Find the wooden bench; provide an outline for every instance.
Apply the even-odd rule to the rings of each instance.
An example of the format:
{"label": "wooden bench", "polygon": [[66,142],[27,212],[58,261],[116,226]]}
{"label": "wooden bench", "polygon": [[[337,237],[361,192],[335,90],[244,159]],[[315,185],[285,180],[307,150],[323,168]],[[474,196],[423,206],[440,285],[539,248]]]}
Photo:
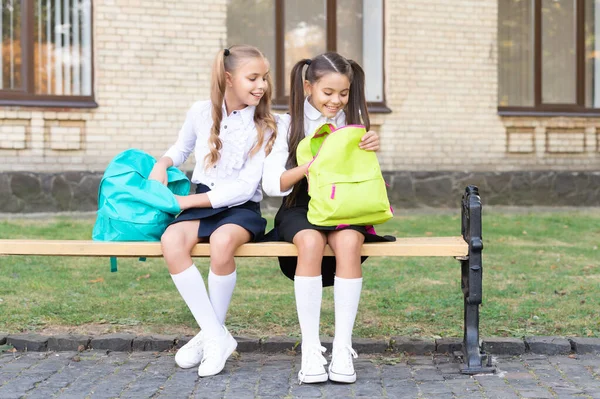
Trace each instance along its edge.
{"label": "wooden bench", "polygon": [[[481,204],[477,187],[468,185],[462,199],[462,236],[448,237],[431,237],[399,238],[394,243],[369,243],[363,245],[361,254],[365,256],[412,257],[453,257],[461,262],[461,283],[464,299],[464,329],[461,371],[466,374],[474,374],[493,371],[491,360],[480,348],[479,325],[479,306],[482,300],[482,271]],[[142,258],[163,256],[159,242],[102,242],[87,240],[47,240],[5,239],[0,241],[0,255],[58,256],[133,257]],[[243,244],[236,252],[235,257],[262,257],[297,256],[297,249],[293,244],[281,242]],[[209,243],[198,243],[192,252],[192,257],[209,257]],[[324,255],[333,256],[332,249],[328,245]],[[116,271],[116,263],[112,270]]]}

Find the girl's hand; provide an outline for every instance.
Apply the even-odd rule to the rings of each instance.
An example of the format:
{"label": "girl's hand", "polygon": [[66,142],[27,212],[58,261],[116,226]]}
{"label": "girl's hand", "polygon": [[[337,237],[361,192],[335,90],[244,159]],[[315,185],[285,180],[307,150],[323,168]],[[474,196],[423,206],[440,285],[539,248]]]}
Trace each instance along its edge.
{"label": "girl's hand", "polygon": [[182,211],[189,208],[190,207],[189,200],[190,199],[189,196],[186,196],[174,195]]}
{"label": "girl's hand", "polygon": [[359,143],[359,147],[364,150],[373,151],[378,151],[380,147],[380,143],[378,134],[374,131],[370,130],[361,138],[361,142]]}
{"label": "girl's hand", "polygon": [[301,166],[305,176],[308,176],[309,172],[309,167],[312,162],[313,161],[311,161],[301,165]]}
{"label": "girl's hand", "polygon": [[148,178],[150,180],[154,180],[158,181],[164,185],[167,186],[168,182],[168,180],[166,168],[158,163],[156,163],[153,168]]}

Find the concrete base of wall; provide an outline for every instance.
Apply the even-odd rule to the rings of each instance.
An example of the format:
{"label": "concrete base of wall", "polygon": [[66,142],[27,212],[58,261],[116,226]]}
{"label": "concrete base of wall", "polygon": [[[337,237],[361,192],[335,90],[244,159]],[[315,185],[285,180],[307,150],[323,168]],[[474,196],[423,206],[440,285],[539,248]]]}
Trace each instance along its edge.
{"label": "concrete base of wall", "polygon": [[[472,184],[478,186],[483,205],[532,206],[600,206],[600,172],[520,171],[514,172],[385,172],[384,176],[389,185],[388,192],[392,205],[397,208],[433,207],[440,208],[454,208],[459,206],[461,197],[465,187]],[[17,172],[2,172],[0,176],[0,213],[64,212],[75,211],[93,211],[97,209],[97,193],[102,174],[90,172],[37,173]],[[281,203],[281,199],[265,197],[262,210],[276,210]]]}

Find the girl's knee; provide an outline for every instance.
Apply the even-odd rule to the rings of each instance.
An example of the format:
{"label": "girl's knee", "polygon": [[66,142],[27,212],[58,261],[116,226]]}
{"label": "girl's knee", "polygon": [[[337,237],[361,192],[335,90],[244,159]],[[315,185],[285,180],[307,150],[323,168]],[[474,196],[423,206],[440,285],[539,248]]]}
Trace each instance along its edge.
{"label": "girl's knee", "polygon": [[334,250],[344,252],[359,251],[362,246],[364,242],[364,237],[362,234],[355,231],[348,231],[343,234],[338,234],[334,237],[331,237],[330,242]]}
{"label": "girl's knee", "polygon": [[233,254],[237,248],[237,240],[230,234],[223,234],[213,233],[210,237],[210,241],[211,257],[214,255],[218,256],[222,254],[229,253]]}
{"label": "girl's knee", "polygon": [[305,230],[297,233],[293,240],[294,245],[295,244],[299,251],[321,251],[325,248],[326,241],[322,234],[317,231],[309,230]]}
{"label": "girl's knee", "polygon": [[175,228],[175,225],[170,225],[161,236],[161,246],[163,254],[167,253],[174,249],[183,243],[183,234]]}
{"label": "girl's knee", "polygon": [[224,275],[232,273],[235,269],[234,255],[235,251],[239,245],[239,240],[234,237],[230,234],[223,234],[213,233],[210,238],[210,256],[211,270],[218,275]]}
{"label": "girl's knee", "polygon": [[194,236],[192,237],[189,232],[175,224],[168,227],[161,237],[161,245],[163,256],[168,256],[172,254],[177,254],[183,251],[188,250],[197,242],[197,238]]}

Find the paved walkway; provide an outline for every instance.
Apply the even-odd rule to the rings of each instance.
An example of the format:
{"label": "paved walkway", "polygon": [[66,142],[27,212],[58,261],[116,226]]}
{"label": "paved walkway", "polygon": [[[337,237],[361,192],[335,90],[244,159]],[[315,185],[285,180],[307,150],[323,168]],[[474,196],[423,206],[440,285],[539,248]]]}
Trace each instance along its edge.
{"label": "paved walkway", "polygon": [[514,357],[501,357],[497,359],[499,372],[494,375],[467,376],[459,374],[458,366],[444,355],[403,357],[361,356],[355,361],[358,377],[356,384],[347,385],[331,383],[313,385],[298,385],[296,378],[301,356],[280,354],[245,353],[229,361],[221,375],[200,379],[195,369],[181,370],[174,365],[173,354],[145,352],[117,352],[87,351],[79,354],[75,352],[51,352],[5,353],[0,355],[0,399],[25,398],[230,398],[234,399],[255,398],[433,398],[437,399],[454,398],[600,398],[600,355],[552,356],[530,354]]}

